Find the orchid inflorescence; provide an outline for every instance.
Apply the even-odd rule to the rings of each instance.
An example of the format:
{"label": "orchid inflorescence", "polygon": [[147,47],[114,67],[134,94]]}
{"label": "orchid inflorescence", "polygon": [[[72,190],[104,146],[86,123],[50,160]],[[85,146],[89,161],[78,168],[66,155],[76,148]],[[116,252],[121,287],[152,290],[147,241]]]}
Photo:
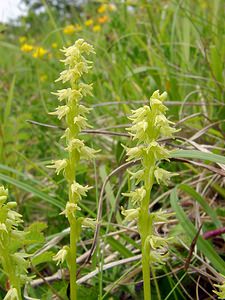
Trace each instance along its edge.
{"label": "orchid inflorescence", "polygon": [[65,246],[55,255],[54,260],[61,264],[66,259],[70,272],[70,282],[71,300],[76,299],[76,243],[79,238],[82,225],[91,227],[95,227],[95,221],[91,219],[81,217],[77,218],[77,211],[80,210],[79,203],[81,199],[87,195],[90,187],[80,185],[76,180],[76,170],[79,163],[80,159],[84,159],[89,160],[94,158],[97,151],[85,145],[84,141],[79,138],[80,132],[84,129],[91,126],[88,124],[86,116],[91,110],[80,103],[83,97],[88,95],[92,95],[92,84],[87,84],[81,81],[81,77],[88,72],[92,67],[92,62],[88,61],[84,55],[95,53],[93,47],[82,39],[78,39],[74,45],[60,50],[65,54],[65,59],[61,61],[66,65],[67,69],[61,72],[59,78],[55,81],[62,81],[62,83],[70,82],[70,87],[60,90],[53,94],[58,96],[59,102],[64,102],[64,104],[57,107],[55,112],[50,113],[57,116],[60,119],[65,118],[67,127],[62,137],[66,139],[66,145],[65,149],[68,155],[67,158],[54,161],[50,168],[55,168],[58,175],[62,170],[69,187],[69,199],[63,212],[70,223],[70,246]]}
{"label": "orchid inflorescence", "polygon": [[222,278],[222,283],[220,284],[214,284],[214,286],[219,290],[213,290],[213,291],[218,297],[218,299],[225,299],[225,276],[224,276],[221,274],[220,274]]}
{"label": "orchid inflorescence", "polygon": [[132,126],[128,129],[133,141],[136,141],[136,145],[131,148],[125,147],[128,156],[127,161],[140,160],[141,163],[136,172],[129,172],[137,187],[135,190],[122,195],[129,197],[132,203],[134,208],[126,210],[122,207],[122,213],[127,221],[137,220],[139,233],[140,233],[142,245],[142,264],[144,284],[144,291],[145,299],[151,299],[150,283],[150,266],[164,262],[166,254],[167,243],[169,239],[158,236],[154,229],[154,222],[165,222],[172,215],[160,210],[159,212],[149,213],[150,195],[153,184],[155,183],[168,185],[170,178],[176,174],[167,171],[158,166],[163,159],[169,161],[170,151],[163,146],[158,141],[159,138],[173,138],[173,135],[177,130],[173,127],[174,123],[167,119],[165,115],[167,108],[163,103],[167,96],[166,92],[160,95],[159,91],[155,91],[150,99],[150,104],[132,111],[132,115],[128,118],[132,121]]}
{"label": "orchid inflorescence", "polygon": [[5,296],[4,300],[16,299],[17,300],[22,300],[21,288],[29,279],[27,275],[27,268],[29,267],[29,263],[27,259],[28,254],[24,252],[18,251],[24,246],[26,238],[26,232],[18,229],[18,228],[23,221],[22,217],[19,213],[14,210],[17,206],[16,202],[10,202],[6,203],[8,195],[8,190],[1,186],[0,187],[0,262],[2,266],[4,272],[8,279],[10,286],[10,288]]}

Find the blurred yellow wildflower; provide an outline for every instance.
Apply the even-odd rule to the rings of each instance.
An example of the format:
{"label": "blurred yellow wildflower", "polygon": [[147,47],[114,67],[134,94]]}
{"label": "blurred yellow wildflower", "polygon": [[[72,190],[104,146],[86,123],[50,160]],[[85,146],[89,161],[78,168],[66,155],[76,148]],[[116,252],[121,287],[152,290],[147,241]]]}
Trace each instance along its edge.
{"label": "blurred yellow wildflower", "polygon": [[32,51],[34,47],[31,45],[26,43],[22,45],[20,49],[22,50],[20,51],[26,52],[27,52],[27,53]]}
{"label": "blurred yellow wildflower", "polygon": [[42,47],[36,47],[35,50],[32,55],[34,58],[42,58],[48,51]]}
{"label": "blurred yellow wildflower", "polygon": [[92,28],[93,32],[97,32],[101,31],[101,26],[100,25],[97,25],[93,26],[93,30]]}
{"label": "blurred yellow wildflower", "polygon": [[98,23],[102,24],[106,23],[109,19],[110,18],[106,15],[103,16],[98,18]]}
{"label": "blurred yellow wildflower", "polygon": [[68,26],[64,27],[63,32],[66,34],[70,35],[74,33],[75,31],[75,26],[73,25],[66,25]]}
{"label": "blurred yellow wildflower", "polygon": [[80,24],[76,24],[74,27],[76,32],[78,32],[82,30],[82,26]]}
{"label": "blurred yellow wildflower", "polygon": [[85,26],[89,26],[88,27],[93,25],[93,19],[89,19],[84,22]]}
{"label": "blurred yellow wildflower", "polygon": [[114,4],[110,4],[108,5],[109,11],[116,11],[117,9],[116,5]]}
{"label": "blurred yellow wildflower", "polygon": [[101,4],[103,5],[99,6],[98,10],[96,11],[101,14],[102,13],[104,13],[107,9],[107,5],[105,4]]}
{"label": "blurred yellow wildflower", "polygon": [[24,42],[28,39],[24,36],[20,36],[19,39],[19,43],[22,43],[20,44],[26,43]]}
{"label": "blurred yellow wildflower", "polygon": [[68,26],[64,27],[63,32],[68,35],[70,35],[76,32],[78,32],[82,30],[82,26],[78,24],[72,25],[72,24],[70,25],[66,25]]}
{"label": "blurred yellow wildflower", "polygon": [[41,74],[43,75],[40,75],[40,80],[41,82],[45,82],[48,78],[49,77],[45,74]]}
{"label": "blurred yellow wildflower", "polygon": [[51,44],[51,47],[54,49],[58,48],[58,44],[55,42]]}

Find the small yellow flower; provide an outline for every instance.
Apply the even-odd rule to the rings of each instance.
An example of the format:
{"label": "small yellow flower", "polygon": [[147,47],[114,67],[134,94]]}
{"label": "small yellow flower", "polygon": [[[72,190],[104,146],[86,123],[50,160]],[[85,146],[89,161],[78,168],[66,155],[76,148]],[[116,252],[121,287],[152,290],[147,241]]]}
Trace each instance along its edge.
{"label": "small yellow flower", "polygon": [[93,32],[97,32],[101,31],[101,26],[100,25],[96,25],[94,26],[93,27]]}
{"label": "small yellow flower", "polygon": [[22,37],[19,37],[19,43],[23,44],[23,42],[24,44],[27,39],[25,36],[20,36]]}
{"label": "small yellow flower", "polygon": [[104,13],[107,9],[107,5],[106,4],[102,4],[98,9],[97,12],[101,14],[102,13]]}
{"label": "small yellow flower", "polygon": [[78,24],[77,24],[73,27],[75,28],[75,32],[79,32],[82,31],[82,26]]}
{"label": "small yellow flower", "polygon": [[114,4],[110,4],[108,5],[109,11],[116,11],[117,9],[116,5]]}
{"label": "small yellow flower", "polygon": [[70,35],[74,33],[75,31],[75,26],[73,25],[67,25],[66,28],[65,26],[63,30],[64,34]]}
{"label": "small yellow flower", "polygon": [[32,55],[34,58],[42,58],[48,51],[42,47],[36,47],[35,50]]}
{"label": "small yellow flower", "polygon": [[48,77],[46,74],[42,74],[41,76],[40,74],[40,81],[43,82],[47,81]]}
{"label": "small yellow flower", "polygon": [[93,19],[89,19],[84,22],[85,26],[87,26],[88,27],[93,25]]}
{"label": "small yellow flower", "polygon": [[58,48],[58,44],[55,42],[51,44],[51,47],[54,49]]}
{"label": "small yellow flower", "polygon": [[27,45],[26,43],[22,45],[20,49],[22,49],[20,50],[27,53],[32,51],[34,47],[32,45],[28,44]]}
{"label": "small yellow flower", "polygon": [[99,24],[103,24],[107,22],[109,19],[110,18],[106,15],[103,16],[99,18],[98,17],[98,22]]}

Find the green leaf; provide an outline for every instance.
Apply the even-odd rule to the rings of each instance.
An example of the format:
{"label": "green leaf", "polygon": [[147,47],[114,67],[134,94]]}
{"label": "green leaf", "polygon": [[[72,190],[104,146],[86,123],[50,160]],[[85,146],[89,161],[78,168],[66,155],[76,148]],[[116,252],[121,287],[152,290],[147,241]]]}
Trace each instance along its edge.
{"label": "green leaf", "polygon": [[187,185],[183,184],[180,184],[179,187],[182,190],[186,192],[194,198],[202,207],[209,216],[210,216],[216,227],[221,227],[223,226],[219,219],[218,220],[217,215],[215,211],[210,207],[205,199],[198,193],[192,188]]}
{"label": "green leaf", "polygon": [[[170,200],[172,208],[173,208],[180,223],[183,228],[187,234],[190,238],[192,240],[194,239],[197,233],[197,231],[195,227],[190,220],[189,220],[181,206],[178,205],[177,188],[174,188],[170,196]],[[203,239],[200,235],[197,241],[197,246],[198,250],[202,252],[208,259],[216,270],[222,274],[225,275],[225,263],[223,260],[216,252],[208,241]]]}
{"label": "green leaf", "polygon": [[38,181],[33,178],[30,178],[29,175],[28,177],[26,173],[19,172],[19,171],[11,167],[1,164],[0,165],[0,170],[3,170],[8,172],[12,172],[12,173],[17,175],[25,179],[25,180],[38,185],[41,185],[42,183]]}
{"label": "green leaf", "polygon": [[5,105],[4,118],[4,124],[5,124],[9,121],[8,119],[11,112],[11,108],[12,104],[13,96],[14,91],[15,83],[16,76],[14,74],[11,84],[10,89],[8,95],[8,99]]}
{"label": "green leaf", "polygon": [[64,203],[62,203],[58,200],[53,198],[39,190],[34,187],[16,179],[15,179],[3,174],[0,174],[0,179],[6,182],[16,186],[21,189],[27,192],[31,193],[35,196],[45,201],[62,210],[64,207]]}
{"label": "green leaf", "polygon": [[52,260],[52,258],[54,254],[52,251],[47,251],[43,253],[40,253],[42,254],[36,256],[31,259],[32,265],[35,266],[36,266],[42,263],[51,262]]}
{"label": "green leaf", "polygon": [[128,258],[133,256],[133,253],[129,250],[117,240],[116,241],[113,237],[109,237],[106,239],[107,241],[113,249],[114,250],[119,252],[123,257]]}
{"label": "green leaf", "polygon": [[171,153],[171,157],[174,158],[187,158],[204,160],[213,162],[218,163],[225,164],[225,157],[222,156],[217,154],[212,153],[208,153],[196,150],[176,150]]}
{"label": "green leaf", "polygon": [[28,244],[41,243],[45,241],[44,235],[43,235],[42,231],[47,228],[47,225],[45,223],[39,222],[34,222],[36,223],[32,223],[27,229],[26,227],[26,237],[25,242],[28,246]]}
{"label": "green leaf", "polygon": [[[107,201],[109,201],[109,204],[110,202],[112,208],[113,208],[116,202],[114,194],[113,189],[110,183],[108,182],[106,185],[105,190]],[[99,170],[100,176],[103,182],[104,182],[107,177],[106,165],[105,167],[105,165],[101,165],[99,168]]]}

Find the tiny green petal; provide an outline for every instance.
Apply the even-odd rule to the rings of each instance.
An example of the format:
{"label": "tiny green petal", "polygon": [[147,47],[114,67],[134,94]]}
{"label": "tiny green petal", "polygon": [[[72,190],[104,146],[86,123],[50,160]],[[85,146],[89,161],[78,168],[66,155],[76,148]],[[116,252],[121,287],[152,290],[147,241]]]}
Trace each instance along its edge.
{"label": "tiny green petal", "polygon": [[89,84],[81,83],[80,82],[79,87],[83,96],[87,96],[88,95],[93,96],[92,92],[93,88],[93,84]]}
{"label": "tiny green petal", "polygon": [[74,124],[76,124],[81,132],[82,129],[89,127],[90,129],[92,126],[87,123],[87,119],[84,117],[80,115],[79,115],[75,117],[74,118]]}
{"label": "tiny green petal", "polygon": [[96,220],[89,218],[84,218],[82,221],[82,227],[85,227],[95,229],[97,222]]}
{"label": "tiny green petal", "polygon": [[59,250],[57,254],[55,256],[54,255],[52,259],[57,262],[57,265],[62,264],[65,260],[69,252],[69,248],[68,246],[64,246],[63,248]]}
{"label": "tiny green petal", "polygon": [[168,213],[165,211],[160,209],[159,211],[153,212],[150,214],[150,216],[154,223],[155,222],[168,222],[168,219],[173,216],[174,216],[175,213],[171,212],[173,213]]}
{"label": "tiny green petal", "polygon": [[64,149],[70,152],[74,151],[72,150],[77,150],[79,153],[84,146],[85,146],[83,141],[78,139],[74,139],[70,140],[67,148]]}
{"label": "tiny green petal", "polygon": [[74,219],[76,217],[75,215],[77,210],[81,210],[81,209],[76,203],[72,203],[68,202],[66,203],[66,207],[64,211],[59,214],[61,215],[65,214],[65,215],[68,219],[71,215]]}
{"label": "tiny green petal", "polygon": [[63,160],[58,160],[52,161],[52,165],[46,166],[49,168],[54,168],[57,170],[55,171],[58,176],[59,174],[59,173],[67,167],[68,163],[67,159],[61,159]]}
{"label": "tiny green petal", "polygon": [[87,186],[83,186],[78,183],[74,181],[73,185],[72,183],[71,186],[71,190],[72,194],[78,196],[78,197],[80,201],[83,195],[83,197],[87,196],[88,189],[89,190],[93,187],[89,187],[86,185]]}
{"label": "tiny green petal", "polygon": [[165,260],[168,256],[168,252],[162,251],[164,250],[158,250],[160,249],[154,250],[152,249],[150,252],[150,259],[151,263],[159,265],[157,264],[165,264]]}
{"label": "tiny green petal", "polygon": [[165,170],[161,168],[159,168],[157,167],[154,172],[154,175],[158,184],[163,183],[166,185],[168,185],[170,181],[171,177],[179,175],[178,173],[172,173]]}
{"label": "tiny green petal", "polygon": [[63,106],[59,106],[57,107],[55,112],[51,112],[48,114],[53,115],[57,115],[59,120],[63,118],[63,117],[69,113],[70,109],[67,105]]}
{"label": "tiny green petal", "polygon": [[4,186],[0,186],[0,205],[4,203],[7,199],[8,195],[8,189],[5,189]]}
{"label": "tiny green petal", "polygon": [[60,102],[64,100],[68,100],[69,101],[74,100],[78,100],[78,101],[82,98],[82,94],[81,94],[80,90],[73,89],[69,88],[65,89],[59,90],[56,92],[52,92],[52,94],[58,96],[58,98]]}
{"label": "tiny green petal", "polygon": [[122,206],[121,209],[121,214],[125,216],[125,217],[124,221],[128,221],[137,220],[139,213],[139,208],[135,209],[131,209],[125,210]]}
{"label": "tiny green petal", "polygon": [[136,181],[136,185],[140,183],[139,182],[144,180],[144,170],[139,170],[135,172],[132,172],[128,170],[127,172],[131,175],[131,179],[137,180]]}
{"label": "tiny green petal", "polygon": [[172,239],[173,238],[166,238],[154,235],[151,235],[146,238],[146,243],[148,242],[150,244],[151,248],[155,250],[157,249],[161,249],[167,247],[168,243],[168,241]]}
{"label": "tiny green petal", "polygon": [[10,288],[3,300],[19,300],[19,296],[17,290],[18,289],[11,287],[13,288]]}
{"label": "tiny green petal", "polygon": [[84,116],[89,113],[92,109],[93,108],[88,108],[83,105],[79,105],[78,108],[78,113],[83,116]]}
{"label": "tiny green petal", "polygon": [[146,191],[144,187],[142,185],[142,187],[135,190],[129,193],[123,193],[123,195],[128,197],[131,198],[131,203],[132,201],[133,205],[140,204],[146,195]]}
{"label": "tiny green petal", "polygon": [[127,157],[128,155],[127,161],[140,159],[142,156],[143,151],[142,153],[142,151],[143,147],[141,146],[136,146],[138,147],[129,148],[125,147],[127,152]]}
{"label": "tiny green petal", "polygon": [[6,225],[4,223],[0,223],[0,236],[2,240],[4,237],[5,232],[7,235],[8,231]]}

